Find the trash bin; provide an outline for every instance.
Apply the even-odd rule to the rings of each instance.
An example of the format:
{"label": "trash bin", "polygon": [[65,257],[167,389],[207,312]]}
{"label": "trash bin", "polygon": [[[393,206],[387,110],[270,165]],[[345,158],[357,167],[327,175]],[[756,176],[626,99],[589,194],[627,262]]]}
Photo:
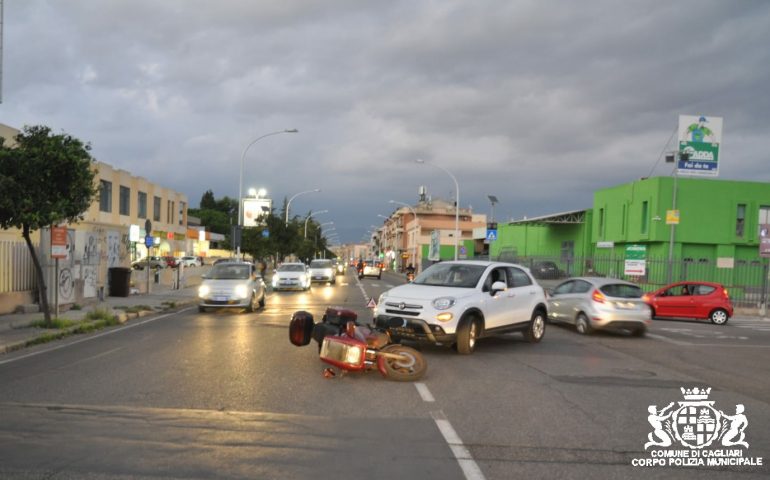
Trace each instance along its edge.
{"label": "trash bin", "polygon": [[113,267],[108,269],[109,296],[122,297],[128,297],[130,294],[130,287],[131,269],[124,267]]}

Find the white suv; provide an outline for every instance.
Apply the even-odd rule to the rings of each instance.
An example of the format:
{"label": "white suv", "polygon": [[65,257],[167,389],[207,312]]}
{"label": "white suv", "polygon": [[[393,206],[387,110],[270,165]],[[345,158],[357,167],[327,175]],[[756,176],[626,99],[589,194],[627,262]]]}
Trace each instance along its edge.
{"label": "white suv", "polygon": [[472,261],[438,262],[425,270],[411,283],[396,287],[381,294],[376,311],[377,323],[386,322],[392,317],[400,317],[405,320],[403,327],[392,329],[392,335],[397,339],[407,339],[454,346],[460,354],[473,354],[478,339],[487,336],[521,330],[527,340],[533,343],[540,342],[544,335],[547,306],[545,291],[536,282],[527,268],[509,263]]}

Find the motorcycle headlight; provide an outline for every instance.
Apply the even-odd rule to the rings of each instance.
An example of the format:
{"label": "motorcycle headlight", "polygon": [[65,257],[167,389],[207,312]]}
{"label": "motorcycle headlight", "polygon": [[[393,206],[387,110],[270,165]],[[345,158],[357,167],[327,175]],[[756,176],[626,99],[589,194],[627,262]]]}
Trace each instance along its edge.
{"label": "motorcycle headlight", "polygon": [[248,298],[249,294],[248,287],[247,285],[241,284],[242,285],[237,285],[235,288],[235,293],[236,297],[246,299],[244,298]]}
{"label": "motorcycle headlight", "polygon": [[200,286],[198,291],[199,297],[203,297],[207,296],[210,292],[210,288],[209,286],[204,284]]}
{"label": "motorcycle headlight", "polygon": [[433,307],[438,310],[445,310],[455,305],[455,299],[452,297],[442,297],[434,299],[431,303]]}

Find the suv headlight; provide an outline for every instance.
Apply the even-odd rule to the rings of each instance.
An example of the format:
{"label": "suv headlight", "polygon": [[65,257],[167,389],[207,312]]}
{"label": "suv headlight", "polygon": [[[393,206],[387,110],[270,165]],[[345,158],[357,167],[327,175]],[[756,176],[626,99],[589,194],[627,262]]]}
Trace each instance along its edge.
{"label": "suv headlight", "polygon": [[431,303],[434,308],[438,310],[445,310],[450,308],[455,305],[456,300],[452,297],[441,297],[433,300]]}
{"label": "suv headlight", "polygon": [[200,297],[206,297],[210,292],[210,288],[209,286],[204,284],[199,287],[199,292],[198,290],[199,296]]}

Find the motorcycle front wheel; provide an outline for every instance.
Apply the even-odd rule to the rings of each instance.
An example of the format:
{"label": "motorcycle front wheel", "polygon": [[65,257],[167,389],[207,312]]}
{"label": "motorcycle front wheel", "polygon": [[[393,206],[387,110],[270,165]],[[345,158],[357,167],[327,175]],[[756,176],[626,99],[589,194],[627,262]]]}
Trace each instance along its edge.
{"label": "motorcycle front wheel", "polygon": [[427,370],[427,364],[422,354],[418,351],[410,347],[396,344],[392,344],[382,348],[381,351],[392,355],[398,355],[400,358],[381,357],[377,359],[381,370],[385,372],[387,378],[396,381],[416,381],[423,377]]}

